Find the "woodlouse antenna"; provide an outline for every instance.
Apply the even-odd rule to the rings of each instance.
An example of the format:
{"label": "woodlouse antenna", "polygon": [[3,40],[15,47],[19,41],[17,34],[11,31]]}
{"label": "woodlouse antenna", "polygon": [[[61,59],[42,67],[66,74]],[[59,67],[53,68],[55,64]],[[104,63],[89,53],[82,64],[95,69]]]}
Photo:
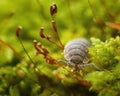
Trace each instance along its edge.
{"label": "woodlouse antenna", "polygon": [[35,66],[35,64],[30,56],[25,48],[23,43],[22,42],[22,41],[20,37],[20,31],[22,30],[22,26],[18,26],[16,29],[16,35],[19,41],[22,46],[22,47],[24,50],[28,58],[30,59],[31,63],[33,63]]}

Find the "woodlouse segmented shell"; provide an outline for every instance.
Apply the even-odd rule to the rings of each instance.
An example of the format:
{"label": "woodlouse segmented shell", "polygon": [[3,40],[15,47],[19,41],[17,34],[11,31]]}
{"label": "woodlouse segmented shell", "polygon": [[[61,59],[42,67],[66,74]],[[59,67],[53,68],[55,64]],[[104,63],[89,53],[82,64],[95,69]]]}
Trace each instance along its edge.
{"label": "woodlouse segmented shell", "polygon": [[87,47],[91,45],[91,43],[87,40],[84,38],[77,38],[79,39],[75,39],[67,43],[64,48],[64,56],[67,61],[68,59],[68,62],[70,62],[74,64],[78,63],[76,64],[80,63],[79,64],[87,57],[88,57],[88,54]]}

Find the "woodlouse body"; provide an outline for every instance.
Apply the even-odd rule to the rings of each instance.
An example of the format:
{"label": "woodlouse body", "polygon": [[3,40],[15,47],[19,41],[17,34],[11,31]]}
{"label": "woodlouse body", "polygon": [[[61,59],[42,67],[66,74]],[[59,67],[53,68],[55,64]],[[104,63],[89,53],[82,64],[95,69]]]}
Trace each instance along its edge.
{"label": "woodlouse body", "polygon": [[77,66],[82,66],[83,65],[83,61],[87,58],[89,57],[89,56],[88,52],[87,47],[91,45],[91,43],[87,40],[84,38],[77,38],[79,39],[75,39],[67,43],[64,48],[64,57],[68,62],[67,63],[72,66],[76,67]]}

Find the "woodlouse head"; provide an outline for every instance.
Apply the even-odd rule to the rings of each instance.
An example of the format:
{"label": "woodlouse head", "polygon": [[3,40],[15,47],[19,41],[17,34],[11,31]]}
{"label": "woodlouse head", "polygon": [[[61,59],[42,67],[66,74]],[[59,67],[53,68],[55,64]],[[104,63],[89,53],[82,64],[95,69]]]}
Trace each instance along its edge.
{"label": "woodlouse head", "polygon": [[72,56],[68,62],[71,64],[82,64],[82,58],[78,55],[74,55],[76,56]]}

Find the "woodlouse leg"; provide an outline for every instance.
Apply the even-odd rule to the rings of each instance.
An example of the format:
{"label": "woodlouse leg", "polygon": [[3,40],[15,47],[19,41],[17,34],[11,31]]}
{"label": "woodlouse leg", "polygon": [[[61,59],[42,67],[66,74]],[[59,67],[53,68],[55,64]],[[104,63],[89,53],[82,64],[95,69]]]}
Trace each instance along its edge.
{"label": "woodlouse leg", "polygon": [[67,64],[67,65],[76,69],[77,69],[77,64],[72,63],[68,61]]}
{"label": "woodlouse leg", "polygon": [[98,70],[101,70],[99,67],[92,63],[88,63],[90,64],[79,64],[78,67],[79,68],[87,66],[92,66]]}
{"label": "woodlouse leg", "polygon": [[79,67],[91,66],[91,64],[78,64],[78,68]]}
{"label": "woodlouse leg", "polygon": [[100,71],[101,69],[99,67],[92,63],[89,64],[93,66],[96,68],[96,69]]}
{"label": "woodlouse leg", "polygon": [[69,65],[67,66],[76,67],[75,64],[71,64],[71,63],[64,60],[58,60],[56,61]]}
{"label": "woodlouse leg", "polygon": [[76,64],[71,64],[71,63],[64,60],[58,60],[58,62],[62,63],[67,64],[67,66],[73,67],[73,68],[72,72],[77,70],[78,68]]}
{"label": "woodlouse leg", "polygon": [[63,60],[57,60],[58,62],[63,63],[68,65],[67,61]]}

